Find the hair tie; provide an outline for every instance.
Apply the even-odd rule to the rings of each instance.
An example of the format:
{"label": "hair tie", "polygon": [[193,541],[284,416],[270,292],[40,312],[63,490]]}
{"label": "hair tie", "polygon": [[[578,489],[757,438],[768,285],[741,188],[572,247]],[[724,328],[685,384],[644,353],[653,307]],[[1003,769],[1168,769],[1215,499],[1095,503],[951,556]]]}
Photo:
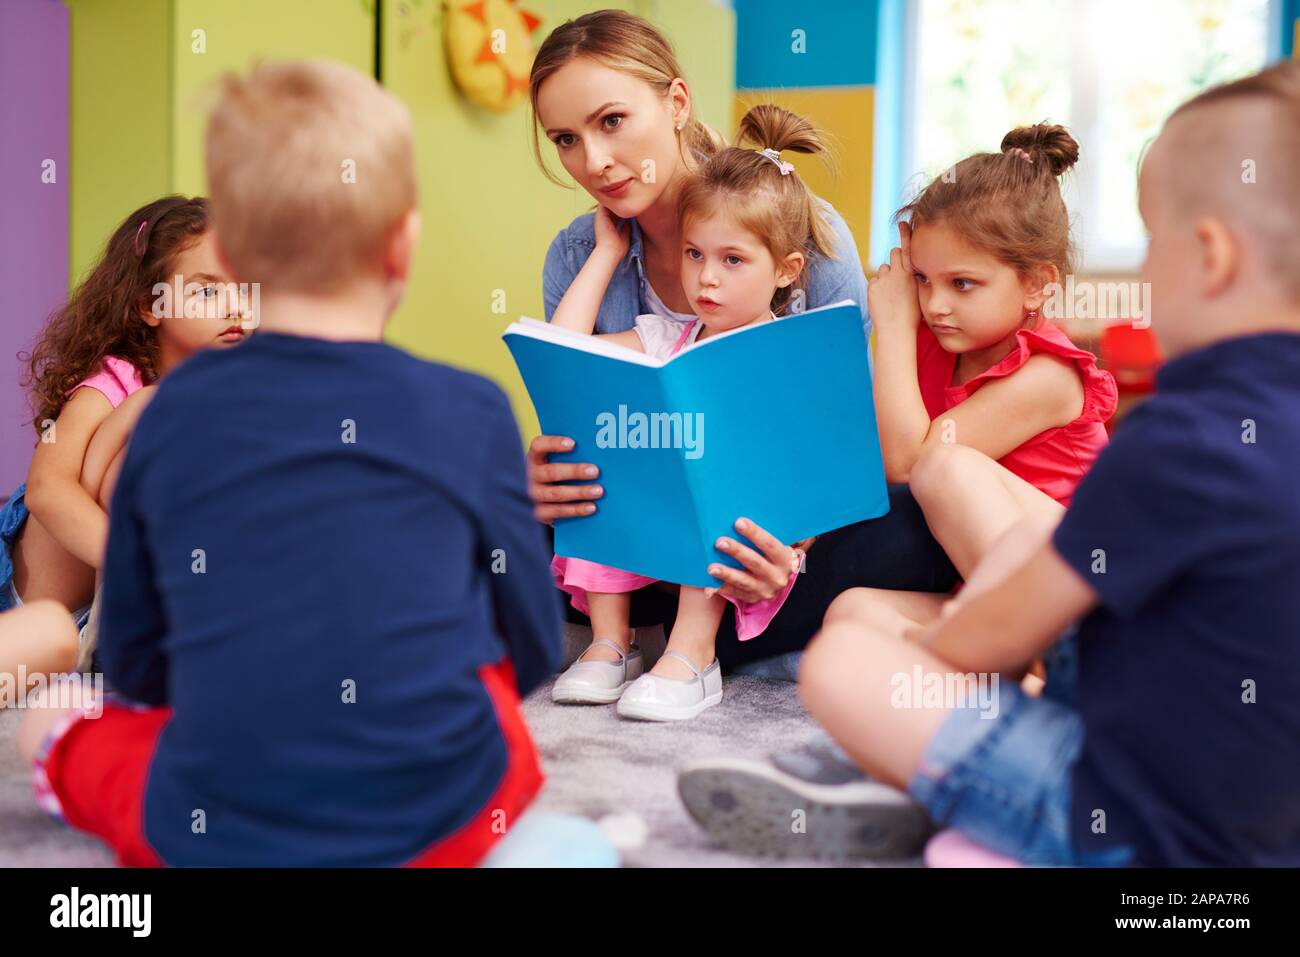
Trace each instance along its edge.
{"label": "hair tie", "polygon": [[1033,158],[1024,148],[1014,147],[1007,151],[1012,155],[1019,157],[1030,163],[1034,162]]}
{"label": "hair tie", "polygon": [[779,152],[770,148],[766,148],[755,151],[771,161],[780,169],[781,175],[789,175],[794,169],[792,163],[781,161]]}
{"label": "hair tie", "polygon": [[142,220],[138,228],[133,241],[133,251],[139,257],[143,257],[145,253],[145,248],[141,243],[141,237],[149,223],[147,218]]}

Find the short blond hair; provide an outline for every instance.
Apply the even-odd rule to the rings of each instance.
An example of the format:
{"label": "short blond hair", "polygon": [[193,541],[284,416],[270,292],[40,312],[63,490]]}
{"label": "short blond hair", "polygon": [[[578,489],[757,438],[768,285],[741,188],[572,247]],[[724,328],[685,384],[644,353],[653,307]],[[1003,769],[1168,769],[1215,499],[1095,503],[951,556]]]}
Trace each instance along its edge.
{"label": "short blond hair", "polygon": [[[1296,171],[1296,157],[1300,155],[1300,62],[1287,60],[1235,81],[1211,88],[1178,107],[1171,115],[1163,135],[1172,137],[1170,177],[1171,199],[1185,219],[1208,212],[1233,220],[1254,237],[1270,272],[1289,299],[1300,302],[1300,175]],[[1258,175],[1247,178],[1244,174],[1248,160]]]}
{"label": "short blond hair", "polygon": [[246,75],[226,74],[220,81],[220,96],[211,113],[205,139],[212,219],[222,249],[240,281],[258,281],[283,289],[330,291],[375,264],[389,234],[418,201],[410,115],[404,105],[369,76],[336,62],[283,60],[258,63]]}

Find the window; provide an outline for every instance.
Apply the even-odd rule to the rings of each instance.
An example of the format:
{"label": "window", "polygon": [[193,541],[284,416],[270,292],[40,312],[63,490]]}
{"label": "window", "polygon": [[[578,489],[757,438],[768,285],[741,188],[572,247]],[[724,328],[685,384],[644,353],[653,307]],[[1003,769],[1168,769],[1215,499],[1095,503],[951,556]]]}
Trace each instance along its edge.
{"label": "window", "polygon": [[922,175],[928,180],[971,152],[995,151],[1007,130],[1046,119],[1066,125],[1080,143],[1080,161],[1067,179],[1066,197],[1084,271],[1125,273],[1138,267],[1146,243],[1136,204],[1136,172],[1141,151],[1176,106],[1203,88],[1256,71],[1267,63],[1276,40],[1277,0],[920,0],[908,5],[908,61],[904,65],[904,131],[900,160],[908,195]]}

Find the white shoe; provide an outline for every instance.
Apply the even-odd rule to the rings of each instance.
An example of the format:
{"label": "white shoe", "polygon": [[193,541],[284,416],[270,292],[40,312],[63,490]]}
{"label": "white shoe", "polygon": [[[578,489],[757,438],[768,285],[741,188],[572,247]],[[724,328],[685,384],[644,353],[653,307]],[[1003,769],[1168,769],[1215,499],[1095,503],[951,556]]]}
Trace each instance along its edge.
{"label": "white shoe", "polygon": [[702,673],[689,658],[675,651],[665,651],[664,655],[675,657],[685,663],[695,675],[690,679],[678,679],[647,673],[638,678],[619,698],[616,712],[622,717],[653,721],[667,721],[688,720],[720,702],[722,697],[722,682],[719,662],[715,659]]}
{"label": "white shoe", "polygon": [[620,656],[618,661],[596,660],[583,661],[581,656],[558,678],[552,690],[552,702],[567,704],[607,704],[618,700],[631,683],[643,674],[643,660],[641,650],[636,647],[625,653],[615,642],[605,639],[595,639],[587,650],[598,645],[605,645],[615,650]]}

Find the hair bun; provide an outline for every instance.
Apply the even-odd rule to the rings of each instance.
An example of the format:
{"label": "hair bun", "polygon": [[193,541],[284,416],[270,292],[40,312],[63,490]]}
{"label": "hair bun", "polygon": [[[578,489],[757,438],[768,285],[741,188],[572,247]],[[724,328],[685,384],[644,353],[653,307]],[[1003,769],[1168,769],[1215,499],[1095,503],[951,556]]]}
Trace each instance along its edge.
{"label": "hair bun", "polygon": [[1030,126],[1016,128],[1005,135],[1001,143],[1001,151],[1005,153],[1018,149],[1024,151],[1035,162],[1045,160],[1053,177],[1060,176],[1076,164],[1079,157],[1079,145],[1066,128],[1060,125],[1043,123]]}

